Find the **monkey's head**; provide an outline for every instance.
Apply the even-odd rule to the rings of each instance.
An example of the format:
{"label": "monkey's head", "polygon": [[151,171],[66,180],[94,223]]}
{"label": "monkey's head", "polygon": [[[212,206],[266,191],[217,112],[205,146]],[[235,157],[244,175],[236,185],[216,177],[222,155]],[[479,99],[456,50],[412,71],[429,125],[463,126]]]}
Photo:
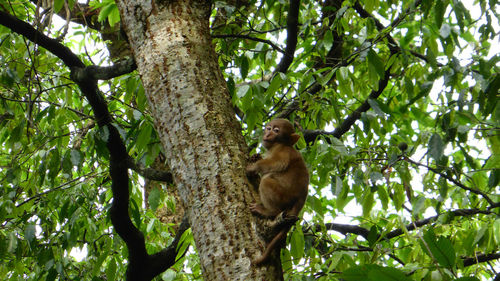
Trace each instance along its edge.
{"label": "monkey's head", "polygon": [[274,119],[267,124],[264,130],[263,144],[266,149],[270,149],[275,143],[279,143],[292,146],[299,140],[300,136],[296,134],[293,126],[288,120],[284,119]]}

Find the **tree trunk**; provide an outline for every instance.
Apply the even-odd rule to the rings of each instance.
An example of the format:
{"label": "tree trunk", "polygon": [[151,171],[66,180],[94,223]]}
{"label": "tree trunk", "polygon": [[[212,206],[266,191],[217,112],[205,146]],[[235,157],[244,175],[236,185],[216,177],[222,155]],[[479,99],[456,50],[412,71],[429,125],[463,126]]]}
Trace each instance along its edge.
{"label": "tree trunk", "polygon": [[196,244],[205,280],[273,280],[282,279],[281,266],[276,260],[268,267],[254,267],[250,261],[257,257],[263,249],[262,242],[256,233],[255,220],[249,212],[248,205],[256,200],[256,193],[252,191],[245,176],[244,168],[246,164],[247,149],[232,108],[231,100],[212,45],[209,27],[210,1],[154,1],[125,0],[117,1],[121,14],[122,23],[127,33],[152,111],[153,117],[178,189],[185,206]]}

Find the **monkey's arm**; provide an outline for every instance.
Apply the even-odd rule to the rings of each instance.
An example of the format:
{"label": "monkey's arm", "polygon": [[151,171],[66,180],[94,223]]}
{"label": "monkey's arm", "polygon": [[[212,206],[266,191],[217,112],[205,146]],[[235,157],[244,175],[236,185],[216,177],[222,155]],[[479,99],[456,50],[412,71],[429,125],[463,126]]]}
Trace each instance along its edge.
{"label": "monkey's arm", "polygon": [[247,172],[257,172],[262,174],[266,174],[276,172],[283,172],[288,168],[290,160],[290,153],[283,149],[280,151],[275,151],[267,157],[249,165],[247,168]]}

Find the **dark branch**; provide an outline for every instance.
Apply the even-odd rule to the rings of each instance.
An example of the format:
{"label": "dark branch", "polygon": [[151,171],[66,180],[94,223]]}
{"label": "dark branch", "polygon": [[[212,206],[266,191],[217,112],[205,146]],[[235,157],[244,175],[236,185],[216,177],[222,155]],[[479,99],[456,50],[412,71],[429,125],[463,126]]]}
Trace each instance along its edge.
{"label": "dark branch", "polygon": [[[127,271],[127,280],[152,280],[156,276],[163,272],[175,264],[180,242],[182,235],[190,226],[188,222],[187,217],[184,217],[178,229],[175,237],[171,244],[166,248],[155,254],[147,256],[146,258],[135,263],[130,265]],[[185,255],[186,251],[184,251],[180,257]]]}
{"label": "dark branch", "polygon": [[[321,130],[306,130],[303,132],[306,142],[314,142],[319,135],[332,136],[336,138],[341,138],[343,134],[349,131],[356,121],[360,118],[362,113],[368,111],[371,107],[368,102],[371,99],[377,99],[386,87],[390,79],[390,69],[387,69],[384,73],[384,75],[379,82],[377,90],[373,90],[363,103],[357,108],[332,132],[328,132]],[[382,32],[385,28],[378,20],[362,8],[362,7],[357,1],[354,6],[354,8],[361,17],[365,18],[369,17],[373,19],[378,30]],[[393,55],[401,51],[399,46],[391,36],[387,33],[386,37],[389,42],[389,48],[391,55]],[[392,27],[396,26],[412,11],[408,8],[402,15],[394,20],[390,25]],[[417,0],[412,7],[416,7],[421,4],[421,0]]]}
{"label": "dark branch", "polygon": [[463,258],[464,267],[470,266],[478,263],[485,262],[489,261],[494,260],[500,259],[500,253],[492,253],[490,254],[481,254],[474,257],[467,258]]}
{"label": "dark branch", "polygon": [[321,135],[328,136],[332,136],[339,139],[343,136],[342,135],[349,131],[353,124],[360,118],[362,113],[367,111],[370,109],[369,100],[372,99],[377,99],[381,95],[383,91],[386,87],[389,81],[390,77],[390,69],[388,69],[384,72],[384,76],[379,82],[378,89],[371,92],[367,99],[346,118],[344,120],[333,132],[328,132],[320,130],[304,130],[303,132],[304,138],[307,143],[315,141],[317,137]]}
{"label": "dark branch", "polygon": [[365,228],[353,225],[343,224],[332,223],[329,223],[325,224],[327,230],[333,230],[341,233],[345,235],[350,233],[360,235],[366,239],[368,239],[369,230],[365,229]]}
{"label": "dark branch", "polygon": [[408,162],[415,165],[420,167],[424,167],[436,174],[437,174],[444,178],[453,183],[457,186],[463,189],[482,196],[490,205],[490,206],[494,206],[500,202],[495,203],[485,192],[466,186],[457,180],[446,174],[440,171],[439,170],[428,166],[414,161],[407,157],[402,158]]}
{"label": "dark branch", "polygon": [[238,34],[213,34],[212,37],[215,38],[238,38],[247,39],[260,42],[265,43],[269,45],[274,49],[279,52],[284,54],[285,52],[278,46],[271,41],[266,39],[256,38],[258,37],[253,37],[248,35]]}
{"label": "dark branch", "polygon": [[95,80],[106,80],[114,78],[134,71],[137,67],[133,58],[129,58],[129,59],[118,62],[110,66],[105,67],[92,65],[86,68],[86,72]]}
{"label": "dark branch", "polygon": [[[458,217],[461,216],[472,216],[478,214],[492,214],[492,212],[478,209],[456,209],[458,210],[453,210],[448,212],[442,213],[444,214],[448,213]],[[441,214],[431,217],[408,224],[405,228],[409,231],[415,230],[417,228],[431,223],[437,220],[440,215],[443,215]],[[402,235],[404,233],[402,229],[397,229],[390,232],[382,238],[389,239]]]}
{"label": "dark branch", "polygon": [[[349,233],[359,235],[367,239],[368,239],[369,230],[365,228],[358,226],[354,225],[331,223],[325,224],[327,230],[331,230],[336,231],[345,235]],[[492,214],[494,212],[477,209],[458,209],[443,213],[444,214],[452,214],[457,217],[462,216],[472,216],[478,214]],[[412,231],[419,227],[429,224],[437,220],[437,219],[441,214],[424,219],[413,222],[405,226],[407,231]],[[376,239],[391,239],[399,236],[405,233],[402,229],[396,229],[381,237],[379,233]],[[320,225],[315,227],[317,230],[321,229]]]}
{"label": "dark branch", "polygon": [[141,164],[137,163],[132,157],[128,157],[127,162],[128,167],[130,168],[145,178],[152,180],[164,182],[169,183],[173,183],[173,177],[171,173],[166,171],[162,171],[150,168],[146,168]]}
{"label": "dark branch", "polygon": [[297,44],[298,28],[298,24],[299,26],[298,20],[300,4],[300,0],[290,0],[289,9],[287,19],[287,36],[285,52],[281,61],[278,65],[277,70],[279,72],[286,73],[286,72],[293,61],[296,48]]}

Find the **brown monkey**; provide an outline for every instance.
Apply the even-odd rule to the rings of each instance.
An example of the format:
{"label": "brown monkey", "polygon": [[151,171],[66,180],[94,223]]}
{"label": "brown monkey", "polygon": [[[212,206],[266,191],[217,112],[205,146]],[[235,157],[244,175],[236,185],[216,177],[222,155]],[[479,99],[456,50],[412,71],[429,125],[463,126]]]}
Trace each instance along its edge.
{"label": "brown monkey", "polygon": [[[300,136],[296,134],[292,124],[288,120],[282,119],[274,119],[266,125],[263,140],[263,145],[267,150],[266,156],[262,159],[247,166],[246,172],[249,177],[253,174],[258,173],[262,176],[259,186],[259,194],[261,203],[251,205],[250,210],[254,214],[269,218],[274,218],[283,211],[285,217],[297,219],[299,213],[304,205],[308,193],[309,175],[306,165],[300,153],[292,147],[299,140]],[[289,227],[284,227],[270,242],[261,257],[254,261],[255,264],[261,264],[267,261],[272,251],[280,241],[284,241],[286,237]]]}

